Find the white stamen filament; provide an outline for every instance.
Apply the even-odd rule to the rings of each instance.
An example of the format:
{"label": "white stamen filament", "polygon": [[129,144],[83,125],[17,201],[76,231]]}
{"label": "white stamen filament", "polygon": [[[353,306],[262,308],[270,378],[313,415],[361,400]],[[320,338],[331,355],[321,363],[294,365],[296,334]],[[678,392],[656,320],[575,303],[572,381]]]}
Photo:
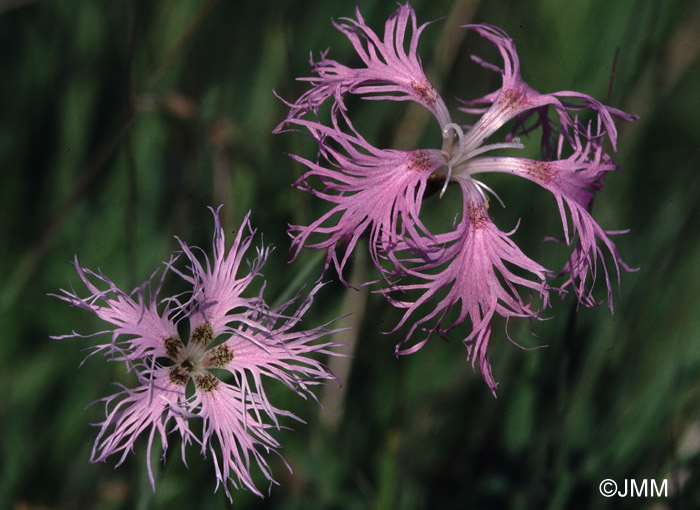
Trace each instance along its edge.
{"label": "white stamen filament", "polygon": [[[443,151],[443,153],[447,159],[447,165],[448,171],[442,188],[439,195],[440,200],[443,196],[451,179],[453,165],[461,153],[462,147],[464,140],[464,134],[462,128],[455,123],[447,123],[443,129],[442,134],[444,139],[448,140],[448,151]],[[458,141],[457,152],[452,151],[451,134],[451,130],[457,135]]]}
{"label": "white stamen filament", "polygon": [[505,142],[486,145],[474,150],[469,153],[469,158],[471,158],[489,151],[500,149],[524,149],[524,145],[520,142],[519,138],[515,138],[510,142]]}
{"label": "white stamen filament", "polygon": [[481,196],[486,203],[488,201],[488,197],[486,195],[484,191],[486,191],[492,194],[504,209],[506,207],[504,203],[498,194],[491,188],[482,182],[472,178],[472,181],[476,186]]}
{"label": "white stamen filament", "polygon": [[452,171],[452,167],[450,163],[448,163],[448,172],[446,176],[445,180],[440,192],[439,196],[440,200],[443,196],[446,190],[451,178]]}

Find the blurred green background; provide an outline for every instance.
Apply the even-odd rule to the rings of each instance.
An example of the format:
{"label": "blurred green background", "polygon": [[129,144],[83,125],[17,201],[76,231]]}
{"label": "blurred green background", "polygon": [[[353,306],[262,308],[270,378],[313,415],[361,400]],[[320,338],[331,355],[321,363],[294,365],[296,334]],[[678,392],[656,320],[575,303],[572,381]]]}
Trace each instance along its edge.
{"label": "blurred green background", "polygon": [[[700,235],[700,3],[689,0],[484,1],[414,0],[420,22],[448,16],[425,30],[420,47],[424,67],[454,112],[456,97],[472,99],[497,88],[500,79],[469,61],[470,51],[498,63],[496,51],[458,25],[484,21],[503,27],[516,41],[525,80],[540,91],[577,90],[604,99],[616,48],[619,58],[609,103],[641,117],[635,124],[621,125],[617,161],[625,171],[608,177],[605,191],[595,199],[594,213],[605,229],[632,229],[615,240],[624,259],[641,271],[625,274],[613,316],[605,307],[573,313],[572,299],[552,303],[552,320],[534,325],[539,338],[530,338],[527,324],[512,323],[510,333],[525,346],[550,345],[529,353],[507,342],[502,320],[495,320],[489,354],[500,386],[497,400],[464,360],[466,327],[455,332],[449,345],[436,339],[415,355],[395,360],[392,350],[400,335],[382,335],[401,317],[378,296],[330,284],[305,319],[308,328],[348,311],[352,331],[339,338],[355,356],[334,367],[345,380],[342,393],[333,387],[319,393],[326,411],[271,384],[273,402],[308,421],[277,433],[293,475],[275,458],[270,459],[279,484],[264,501],[244,491],[233,492],[236,508],[312,509],[317,508],[646,508],[653,509],[700,508]],[[230,233],[250,208],[253,223],[276,248],[266,268],[268,302],[279,302],[295,278],[310,284],[322,269],[317,255],[307,252],[289,266],[287,223],[306,224],[324,209],[323,203],[289,186],[303,171],[284,152],[313,157],[313,145],[301,135],[270,133],[286,111],[271,90],[292,101],[306,89],[295,77],[309,75],[308,54],[328,48],[340,62],[357,62],[346,39],[331,27],[330,18],[353,15],[354,3],[335,1],[54,1],[0,0],[0,432],[0,509],[228,508],[223,492],[214,494],[214,467],[191,447],[185,469],[175,439],[152,494],[146,475],[144,441],[120,468],[87,462],[103,407],[86,405],[113,391],[113,381],[130,382],[120,367],[95,356],[78,369],[91,340],[50,340],[48,336],[101,329],[96,318],[46,295],[77,281],[70,262],[76,253],[85,267],[100,268],[125,290],[140,284],[176,247],[173,234],[191,243],[209,247],[213,223],[205,206],[223,204],[224,226]],[[523,218],[515,238],[531,257],[553,267],[550,247],[539,242],[542,236],[561,234],[554,200],[523,181],[493,179],[508,208],[493,212],[504,231]],[[440,141],[436,126],[407,103],[351,103],[369,140],[382,146],[415,147]],[[605,478],[668,481],[668,498],[603,498],[597,486]],[[393,1],[365,0],[361,13],[378,32],[396,5]],[[443,201],[427,198],[425,208],[439,210],[433,221],[452,221],[457,195],[448,193]],[[373,275],[365,256],[358,256],[347,273],[355,282]]]}

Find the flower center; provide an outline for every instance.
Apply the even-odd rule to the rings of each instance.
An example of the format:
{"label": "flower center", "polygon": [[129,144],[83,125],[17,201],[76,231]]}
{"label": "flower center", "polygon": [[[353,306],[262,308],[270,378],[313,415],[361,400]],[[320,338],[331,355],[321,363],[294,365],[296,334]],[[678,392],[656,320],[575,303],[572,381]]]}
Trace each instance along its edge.
{"label": "flower center", "polygon": [[[435,173],[445,180],[439,196],[443,196],[448,184],[460,178],[467,178],[473,181],[483,195],[482,189],[493,193],[500,200],[494,192],[484,184],[472,179],[468,161],[486,152],[499,149],[523,149],[524,145],[515,137],[512,141],[485,145],[470,150],[473,144],[469,132],[465,135],[462,127],[455,123],[448,123],[443,127],[442,135],[444,140],[442,153],[447,164]],[[454,139],[456,136],[456,144]]]}
{"label": "flower center", "polygon": [[205,323],[194,328],[190,336],[187,346],[183,344],[182,340],[177,336],[170,337],[164,340],[164,345],[167,356],[175,363],[170,370],[169,377],[171,382],[178,385],[185,386],[190,379],[194,379],[195,387],[201,391],[213,391],[218,385],[219,381],[207,368],[224,368],[234,359],[233,349],[224,343],[207,351],[207,347],[214,339],[213,331],[210,325]]}

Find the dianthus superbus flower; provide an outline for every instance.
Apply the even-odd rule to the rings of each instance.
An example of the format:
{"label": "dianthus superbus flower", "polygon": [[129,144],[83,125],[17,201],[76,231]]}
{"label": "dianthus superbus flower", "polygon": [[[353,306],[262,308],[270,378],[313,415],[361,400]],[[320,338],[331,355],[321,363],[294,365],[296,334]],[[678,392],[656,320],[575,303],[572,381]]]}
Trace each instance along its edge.
{"label": "dianthus superbus flower", "polygon": [[[313,76],[301,79],[312,87],[290,106],[289,115],[276,131],[307,131],[319,144],[318,158],[291,157],[308,168],[296,184],[333,205],[330,211],[309,225],[291,226],[295,253],[303,247],[328,249],[327,267],[332,263],[340,275],[359,237],[368,232],[372,260],[388,285],[381,290],[393,304],[406,310],[398,326],[412,322],[407,335],[396,347],[398,355],[417,351],[433,333],[443,334],[470,319],[472,331],[463,337],[473,364],[477,362],[492,392],[496,387],[487,356],[492,316],[539,318],[553,290],[562,294],[571,289],[580,303],[588,307],[600,303],[593,296],[593,285],[600,272],[606,283],[609,305],[612,311],[612,286],[606,258],[612,261],[619,285],[620,268],[630,270],[621,259],[609,235],[619,233],[602,229],[590,213],[592,195],[603,188],[603,175],[617,168],[603,146],[608,142],[616,150],[618,120],[630,121],[636,118],[577,91],[539,93],[523,81],[514,42],[501,29],[487,24],[465,25],[490,42],[501,53],[502,67],[472,56],[473,61],[502,75],[501,87],[475,100],[460,102],[459,112],[478,117],[472,124],[456,124],[439,93],[425,75],[418,52],[418,40],[427,24],[418,25],[415,12],[407,2],[388,18],[382,38],[367,25],[357,8],[356,19],[344,18],[334,24],[349,40],[363,63],[354,69],[331,59],[326,50],[312,66]],[[571,248],[569,259],[560,271],[548,269],[526,256],[488,215],[489,194],[500,197],[480,180],[482,173],[508,173],[534,182],[554,195],[563,227],[563,239]],[[442,147],[405,151],[376,148],[359,134],[350,121],[346,100],[348,94],[371,100],[411,100],[426,108],[434,117],[443,139]],[[438,189],[440,198],[449,184],[457,184],[462,194],[462,210],[454,224],[432,233],[419,218],[427,188]],[[539,132],[542,160],[513,156]],[[454,308],[457,318],[447,326],[443,321]],[[330,102],[330,121],[324,115],[323,105]],[[505,128],[506,133],[499,141],[492,138]]]}
{"label": "dianthus superbus flower", "polygon": [[[140,435],[147,437],[147,461],[151,484],[156,490],[149,456],[154,442],[161,442],[164,457],[174,432],[180,436],[183,461],[187,444],[198,443],[202,454],[212,456],[217,482],[231,500],[229,482],[236,488],[246,488],[261,496],[261,492],[254,484],[251,470],[258,469],[270,483],[275,483],[266,457],[281,447],[270,431],[280,428],[280,418],[299,419],[291,412],[277,408],[268,400],[263,383],[271,379],[281,382],[300,396],[315,398],[312,388],[322,381],[334,378],[317,356],[334,355],[337,344],[321,339],[333,331],[323,326],[305,330],[297,327],[321,285],[316,285],[294,311],[289,311],[296,298],[275,309],[268,308],[261,294],[246,296],[247,287],[258,277],[271,249],[260,245],[252,262],[246,259],[254,234],[246,217],[228,250],[218,212],[211,209],[214,216],[213,256],[178,239],[182,250],[165,263],[160,279],[154,284],[155,274],[131,293],[125,293],[103,274],[82,267],[76,257],[75,268],[88,293],[84,298],[74,290],[64,290],[58,297],[71,304],[91,311],[110,326],[105,330],[88,336],[111,334],[111,342],[96,346],[112,361],[124,362],[137,379],[137,386],[129,387],[119,384],[120,391],[103,399],[106,413],[92,450],[91,460],[95,463],[117,455],[117,466],[123,462]],[[159,297],[165,277],[169,272],[183,279],[188,289],[184,294],[163,298]],[[57,338],[86,336],[74,332]],[[182,258],[187,262],[186,268],[178,265]],[[179,333],[188,328],[187,338]]]}

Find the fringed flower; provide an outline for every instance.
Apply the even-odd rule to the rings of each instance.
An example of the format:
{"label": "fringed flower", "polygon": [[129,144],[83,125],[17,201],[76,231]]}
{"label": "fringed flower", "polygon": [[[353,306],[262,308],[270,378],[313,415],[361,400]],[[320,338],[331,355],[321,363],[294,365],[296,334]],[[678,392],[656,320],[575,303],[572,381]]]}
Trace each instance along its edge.
{"label": "fringed flower", "polygon": [[[276,483],[266,459],[269,453],[277,453],[280,445],[270,432],[280,428],[280,418],[298,419],[295,415],[271,405],[263,385],[266,380],[278,380],[300,396],[315,398],[312,390],[315,385],[334,378],[318,357],[335,354],[337,344],[321,339],[334,331],[322,326],[305,330],[297,327],[321,285],[316,285],[296,309],[290,312],[294,299],[275,309],[268,308],[261,295],[245,297],[248,286],[258,277],[270,251],[269,247],[260,246],[252,263],[245,259],[254,235],[246,216],[230,248],[225,249],[225,237],[217,211],[212,210],[215,225],[212,259],[200,249],[179,241],[182,251],[168,261],[158,284],[152,289],[152,277],[132,293],[126,294],[104,275],[82,268],[76,258],[75,265],[79,276],[90,294],[82,298],[72,289],[56,297],[94,313],[112,327],[97,334],[111,334],[112,342],[96,347],[114,361],[123,361],[136,376],[137,386],[130,388],[120,385],[121,391],[104,399],[106,414],[93,448],[91,461],[103,461],[116,454],[120,456],[117,465],[122,463],[140,435],[148,436],[147,458],[149,475],[155,491],[155,484],[150,459],[152,446],[159,441],[165,455],[171,433],[176,430],[181,437],[183,460],[186,446],[195,441],[213,459],[217,481],[231,500],[229,483],[236,488],[246,488],[261,496],[251,473],[257,469],[271,484]],[[159,299],[164,277],[169,271],[178,274],[191,288],[185,294]],[[203,424],[201,437],[191,428],[195,421]],[[184,257],[188,267],[180,269],[175,264]],[[58,338],[83,336],[75,333]],[[188,330],[185,338],[179,333]]]}
{"label": "fringed flower", "polygon": [[[500,88],[473,101],[460,101],[459,112],[479,116],[469,125],[453,121],[442,99],[424,74],[417,51],[418,38],[426,25],[417,26],[414,10],[406,3],[387,20],[383,40],[367,26],[358,9],[356,19],[334,24],[348,38],[365,66],[351,69],[323,55],[321,61],[312,65],[311,89],[290,106],[289,116],[276,130],[305,130],[317,141],[319,149],[317,162],[292,155],[310,169],[302,177],[303,188],[333,205],[330,211],[308,226],[293,226],[294,247],[328,248],[328,257],[340,274],[359,237],[368,232],[372,259],[390,286],[381,290],[396,306],[407,309],[398,326],[409,325],[408,335],[397,347],[397,354],[416,352],[433,332],[443,334],[470,319],[472,329],[465,339],[473,365],[478,361],[483,376],[492,390],[496,387],[486,355],[493,316],[536,318],[549,301],[549,292],[573,290],[579,303],[589,307],[600,303],[593,296],[593,285],[602,271],[612,311],[612,287],[606,259],[612,258],[619,286],[620,269],[631,270],[621,259],[610,236],[618,232],[604,230],[594,219],[589,208],[594,194],[603,188],[605,173],[618,169],[604,148],[604,142],[617,149],[617,120],[630,121],[636,118],[577,91],[540,93],[523,81],[514,43],[502,29],[484,24],[466,26],[487,40],[501,53],[502,67],[472,56],[473,61],[502,75]],[[567,262],[557,274],[529,258],[496,226],[488,214],[488,194],[499,196],[479,179],[488,172],[507,173],[530,180],[552,193],[558,206],[564,233],[563,240],[572,248]],[[366,142],[347,120],[346,96],[350,94],[366,99],[411,100],[427,108],[436,118],[443,140],[441,148],[400,151],[377,148]],[[420,216],[428,193],[438,190],[441,198],[450,183],[458,183],[463,197],[463,214],[450,232],[447,225],[436,234],[427,229]],[[514,157],[540,133],[534,144],[543,151],[542,160]],[[428,334],[408,348],[401,347],[422,330]],[[321,106],[330,101],[330,120],[323,120]],[[406,50],[406,31],[410,20],[411,36]],[[448,316],[455,317],[448,327],[442,323]],[[493,140],[496,134],[506,131],[501,140]]]}

